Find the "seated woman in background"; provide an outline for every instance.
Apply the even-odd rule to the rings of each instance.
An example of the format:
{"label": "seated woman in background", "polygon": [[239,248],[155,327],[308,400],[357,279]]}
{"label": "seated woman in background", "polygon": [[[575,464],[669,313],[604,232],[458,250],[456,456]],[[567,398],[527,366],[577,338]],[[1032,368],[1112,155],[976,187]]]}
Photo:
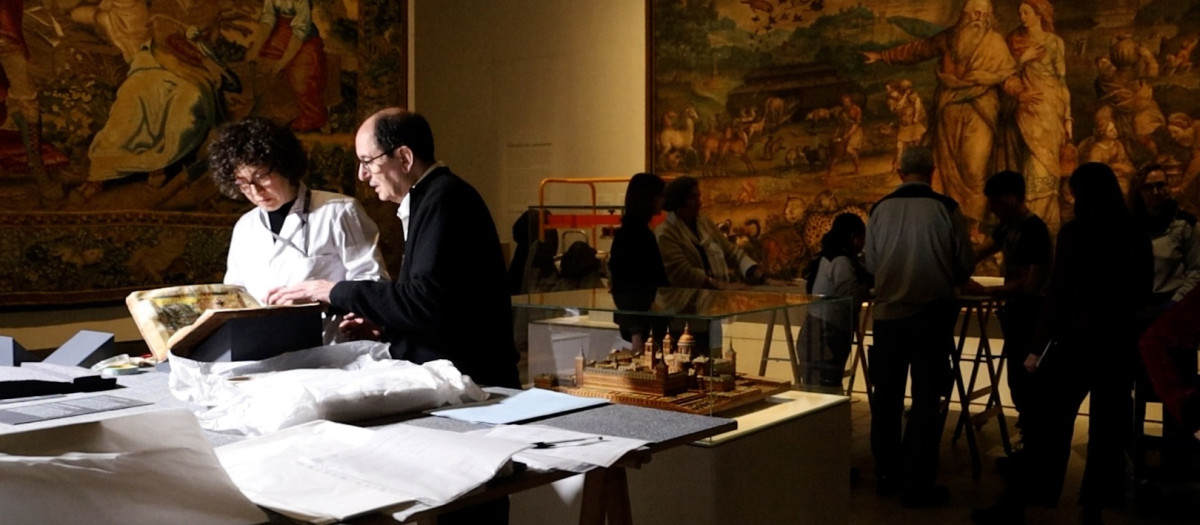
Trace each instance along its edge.
{"label": "seated woman in background", "polygon": [[[669,212],[665,221],[656,228],[657,242],[670,285],[674,287],[691,288],[732,289],[745,288],[747,284],[762,284],[767,280],[758,263],[743,250],[726,238],[709,219],[701,216],[701,194],[698,181],[690,176],[681,176],[666,186],[663,208]],[[730,271],[731,266],[737,274]]]}
{"label": "seated woman in background", "polygon": [[841,388],[844,375],[846,360],[849,356],[855,328],[858,324],[860,306],[868,298],[874,279],[858,261],[865,242],[865,224],[861,217],[852,213],[842,213],[835,218],[829,231],[821,238],[821,253],[803,271],[808,293],[829,296],[850,297],[849,305],[841,303],[817,304],[810,306],[804,329],[807,367],[806,379],[809,385]]}
{"label": "seated woman in background", "polygon": [[[653,217],[662,210],[665,182],[656,175],[648,173],[638,173],[629,180],[624,201],[624,213],[621,219],[621,226],[615,233],[611,247],[608,265],[611,288],[617,307],[623,310],[648,310],[653,302],[656,288],[669,285],[656,238],[649,225]],[[620,328],[622,337],[631,342],[634,349],[640,349],[652,329],[661,336],[666,323],[653,323],[652,317],[619,315],[614,318]]]}
{"label": "seated woman in background", "polygon": [[[291,131],[258,116],[224,126],[209,148],[212,177],[223,194],[234,199],[246,199],[256,206],[237,221],[232,234],[224,283],[244,286],[252,296],[264,304],[267,292],[273,288],[294,284],[310,279],[343,280],[384,280],[388,278],[383,259],[377,245],[378,228],[354,198],[334,193],[309,189],[301,180],[307,170],[307,157],[298,139]],[[326,344],[338,340],[339,315],[326,315],[324,337]]]}

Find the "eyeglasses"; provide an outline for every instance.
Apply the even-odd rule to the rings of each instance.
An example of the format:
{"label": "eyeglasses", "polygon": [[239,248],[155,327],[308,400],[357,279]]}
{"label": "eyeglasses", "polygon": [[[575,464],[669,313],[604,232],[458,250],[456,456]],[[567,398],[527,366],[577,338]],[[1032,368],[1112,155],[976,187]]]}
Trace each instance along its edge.
{"label": "eyeglasses", "polygon": [[1154,183],[1149,183],[1145,184],[1141,187],[1142,191],[1151,192],[1163,191],[1167,191],[1167,184],[1163,182],[1158,182]]}
{"label": "eyeglasses", "polygon": [[270,184],[271,180],[271,170],[260,170],[252,175],[249,180],[238,178],[235,179],[235,184],[238,189],[243,192],[249,191],[250,187],[253,186],[260,189]]}
{"label": "eyeglasses", "polygon": [[375,161],[390,153],[390,150],[385,150],[385,151],[368,159],[359,158],[360,168],[369,168],[373,166]]}

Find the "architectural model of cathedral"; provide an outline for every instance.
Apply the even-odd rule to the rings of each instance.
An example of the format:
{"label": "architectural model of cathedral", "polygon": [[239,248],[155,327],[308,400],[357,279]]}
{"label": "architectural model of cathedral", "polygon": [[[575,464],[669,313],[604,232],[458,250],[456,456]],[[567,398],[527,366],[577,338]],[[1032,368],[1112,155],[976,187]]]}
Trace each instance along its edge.
{"label": "architectural model of cathedral", "polygon": [[641,347],[630,350],[612,350],[604,360],[589,361],[581,354],[575,359],[575,375],[561,377],[554,373],[539,374],[534,377],[534,386],[579,396],[604,398],[617,403],[690,413],[710,415],[759,401],[791,388],[790,382],[736,374],[736,355],[731,345],[718,357],[712,357],[702,348],[700,356],[693,357],[696,341],[686,326],[676,342],[669,334],[663,334],[661,344],[650,335]]}
{"label": "architectural model of cathedral", "polygon": [[666,396],[673,396],[690,390],[697,390],[725,392],[735,389],[736,354],[731,347],[723,352],[722,357],[713,359],[703,355],[693,358],[695,350],[695,340],[686,325],[677,341],[673,341],[669,332],[663,336],[661,344],[657,344],[652,334],[648,335],[641,353],[636,355],[622,350],[613,350],[605,360],[588,362],[582,354],[575,358],[575,383],[577,387],[590,388]]}

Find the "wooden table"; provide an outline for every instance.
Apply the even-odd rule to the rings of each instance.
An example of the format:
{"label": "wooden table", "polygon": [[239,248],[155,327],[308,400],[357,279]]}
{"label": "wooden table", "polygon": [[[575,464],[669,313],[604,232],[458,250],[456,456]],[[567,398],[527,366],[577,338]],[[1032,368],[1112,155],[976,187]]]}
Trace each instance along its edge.
{"label": "wooden table", "polygon": [[[645,447],[632,451],[610,468],[595,468],[585,473],[584,503],[579,522],[585,525],[632,524],[625,469],[643,466],[657,452],[736,429],[737,424],[734,420],[621,405],[605,405],[594,408],[537,420],[537,424],[581,432],[632,438],[650,442]],[[187,406],[170,395],[165,372],[119,377],[118,382],[126,388],[97,393],[75,394],[71,396],[110,395],[148,401],[151,405],[82,416],[9,429],[18,431],[88,422],[141,412]],[[552,470],[548,471],[523,471],[497,477],[482,488],[445,505],[423,511],[409,518],[408,522],[435,523],[437,516],[445,512],[527,490],[578,474],[574,472]],[[439,417],[419,414],[408,419],[372,422],[365,427],[378,428],[400,424],[460,432],[480,429],[486,426]],[[397,523],[390,515],[382,512],[354,519],[351,524]],[[211,443],[218,446],[243,440],[243,436],[225,433],[205,432]],[[515,394],[518,390],[489,388],[489,392],[498,395]],[[277,513],[270,513],[272,517],[271,523],[293,523]]]}

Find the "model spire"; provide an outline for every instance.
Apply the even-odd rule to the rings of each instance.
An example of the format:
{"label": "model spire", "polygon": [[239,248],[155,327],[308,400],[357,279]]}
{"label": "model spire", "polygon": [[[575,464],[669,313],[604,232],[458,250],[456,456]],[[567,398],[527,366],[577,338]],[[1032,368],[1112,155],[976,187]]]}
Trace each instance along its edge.
{"label": "model spire", "polygon": [[684,355],[688,356],[689,358],[694,355],[695,347],[695,337],[690,333],[689,324],[685,323],[683,334],[679,337],[677,345],[677,352]]}

